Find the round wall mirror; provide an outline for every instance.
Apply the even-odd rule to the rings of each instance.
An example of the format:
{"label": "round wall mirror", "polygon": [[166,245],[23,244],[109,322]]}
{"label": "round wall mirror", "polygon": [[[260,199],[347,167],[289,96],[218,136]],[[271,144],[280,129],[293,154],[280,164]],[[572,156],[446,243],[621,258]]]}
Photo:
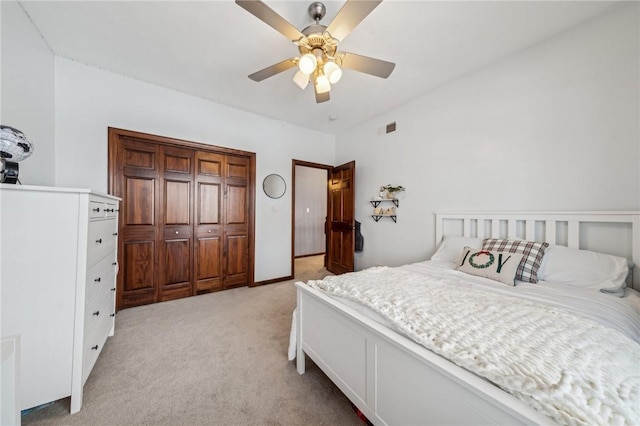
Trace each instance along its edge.
{"label": "round wall mirror", "polygon": [[263,182],[263,189],[265,193],[268,197],[276,199],[282,197],[286,190],[286,184],[284,179],[280,175],[276,174],[271,174],[266,176]]}

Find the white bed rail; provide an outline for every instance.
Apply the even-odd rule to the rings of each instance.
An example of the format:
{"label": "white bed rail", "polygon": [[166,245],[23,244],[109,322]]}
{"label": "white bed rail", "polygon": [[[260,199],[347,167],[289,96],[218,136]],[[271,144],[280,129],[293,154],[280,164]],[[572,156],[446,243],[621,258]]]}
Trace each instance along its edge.
{"label": "white bed rail", "polygon": [[[436,212],[436,243],[439,243],[444,235],[461,235],[469,237],[490,238],[517,238],[567,246],[571,248],[594,250],[625,257],[631,260],[635,266],[632,272],[632,287],[640,290],[640,211],[588,211],[578,212]],[[611,243],[616,250],[607,250],[607,242],[603,241],[604,249],[593,246],[593,241],[588,241],[593,234],[590,230],[601,225],[613,225],[619,227],[618,237],[607,237],[617,239]],[[618,239],[628,240],[628,250]]]}

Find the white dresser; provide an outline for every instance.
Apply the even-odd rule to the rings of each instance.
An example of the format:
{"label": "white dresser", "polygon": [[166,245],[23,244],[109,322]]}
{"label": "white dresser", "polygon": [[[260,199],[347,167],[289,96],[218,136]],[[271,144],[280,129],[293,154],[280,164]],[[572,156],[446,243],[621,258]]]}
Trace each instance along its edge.
{"label": "white dresser", "polygon": [[114,333],[116,275],[117,271],[117,241],[119,198],[85,189],[27,186],[0,184],[0,292],[1,303],[0,320],[1,336],[21,335],[20,367],[18,378],[18,394],[20,409],[26,409],[71,395],[71,414],[79,411],[82,405],[83,387],[108,337]]}

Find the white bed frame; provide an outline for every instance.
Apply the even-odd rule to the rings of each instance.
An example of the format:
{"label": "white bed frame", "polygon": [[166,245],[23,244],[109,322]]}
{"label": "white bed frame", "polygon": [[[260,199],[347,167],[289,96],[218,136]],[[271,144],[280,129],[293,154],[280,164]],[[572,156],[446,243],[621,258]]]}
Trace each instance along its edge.
{"label": "white bed frame", "polygon": [[[344,305],[305,285],[297,284],[297,370],[302,375],[305,371],[305,354],[310,357],[357,407],[376,425],[475,424],[554,424],[552,419],[538,412],[497,387]],[[537,212],[533,213],[501,212],[467,213],[436,213],[436,244],[446,234],[485,237],[516,237],[550,242],[580,248],[586,228],[594,224],[613,224],[632,236],[621,239],[620,243],[631,248],[630,258],[640,266],[640,212]],[[637,289],[640,276],[637,265],[633,277]]]}

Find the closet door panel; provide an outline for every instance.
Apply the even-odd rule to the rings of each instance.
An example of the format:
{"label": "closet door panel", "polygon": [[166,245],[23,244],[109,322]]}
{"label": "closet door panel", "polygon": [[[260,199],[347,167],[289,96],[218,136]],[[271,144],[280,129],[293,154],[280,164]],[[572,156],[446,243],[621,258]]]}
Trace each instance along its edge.
{"label": "closet door panel", "polygon": [[247,285],[248,269],[248,239],[246,234],[232,234],[226,236],[226,256],[224,256],[225,262],[225,278],[224,287],[228,288]]}
{"label": "closet door panel", "polygon": [[196,172],[198,176],[222,177],[223,173],[222,172],[223,168],[224,156],[219,154],[208,152],[198,151],[196,152],[197,172]]}
{"label": "closet door panel", "polygon": [[197,276],[197,292],[213,291],[222,289],[222,282],[221,278],[222,272],[222,258],[221,239],[217,235],[216,237],[206,237],[198,238],[196,252]]}
{"label": "closet door panel", "polygon": [[198,151],[195,155],[197,164],[195,177],[196,193],[195,207],[196,211],[196,223],[194,229],[196,237],[195,269],[196,273],[196,293],[203,293],[222,289],[223,253],[222,233],[223,229],[224,178],[223,173],[225,161],[225,156],[218,153]]}
{"label": "closet door panel", "polygon": [[242,180],[246,184],[250,174],[250,163],[248,158],[244,157],[229,155],[227,157],[225,178],[235,180]]}
{"label": "closet door panel", "polygon": [[164,242],[164,257],[163,261],[166,265],[165,270],[165,280],[164,285],[168,286],[176,284],[184,284],[190,282],[190,253],[191,239],[166,239]]}
{"label": "closet door panel", "polygon": [[164,209],[164,225],[190,225],[190,214],[191,182],[187,181],[177,181],[165,180],[164,197],[165,202]]}
{"label": "closet door panel", "polygon": [[248,272],[249,264],[248,260],[249,246],[249,193],[250,163],[248,158],[230,155],[227,159],[225,170],[225,212],[224,216],[225,247],[224,260],[225,264],[224,289],[248,284]]}
{"label": "closet door panel", "polygon": [[190,235],[184,236],[176,235],[173,230],[167,230],[167,235],[162,242],[161,258],[160,263],[160,296],[159,301],[163,301],[170,300],[191,295],[191,287],[192,239]]}
{"label": "closet door panel", "polygon": [[120,268],[122,272],[117,276],[117,303],[120,308],[152,303],[156,300],[158,288],[157,283],[156,258],[158,254],[157,247],[157,220],[160,186],[158,163],[159,149],[157,145],[130,138],[123,138],[117,152],[118,163],[122,177],[118,181],[117,194],[124,199],[121,205],[119,238]]}
{"label": "closet door panel", "polygon": [[217,183],[198,182],[197,223],[199,225],[220,225],[220,218],[221,214],[220,210],[221,202],[221,185]]}
{"label": "closet door panel", "polygon": [[163,180],[162,203],[162,235],[159,262],[159,301],[165,301],[192,295],[194,286],[192,270],[193,266],[193,179],[194,150],[172,147],[161,147],[161,171]]}
{"label": "closet door panel", "polygon": [[176,149],[169,148],[164,150],[164,172],[172,172],[184,174],[190,176],[191,174],[192,155],[191,150]]}
{"label": "closet door panel", "polygon": [[128,177],[126,180],[126,195],[123,218],[126,225],[148,225],[153,226],[155,223],[154,212],[155,214],[155,187],[156,179],[152,178],[144,178]]}
{"label": "closet door panel", "polygon": [[246,186],[228,185],[227,190],[226,216],[227,218],[226,224],[231,225],[246,225],[248,220],[247,203],[247,190]]}
{"label": "closet door panel", "polygon": [[124,244],[124,266],[121,270],[124,275],[125,289],[126,292],[133,292],[141,290],[150,291],[154,289],[155,273],[155,261],[154,257],[155,251],[155,241],[131,241]]}

